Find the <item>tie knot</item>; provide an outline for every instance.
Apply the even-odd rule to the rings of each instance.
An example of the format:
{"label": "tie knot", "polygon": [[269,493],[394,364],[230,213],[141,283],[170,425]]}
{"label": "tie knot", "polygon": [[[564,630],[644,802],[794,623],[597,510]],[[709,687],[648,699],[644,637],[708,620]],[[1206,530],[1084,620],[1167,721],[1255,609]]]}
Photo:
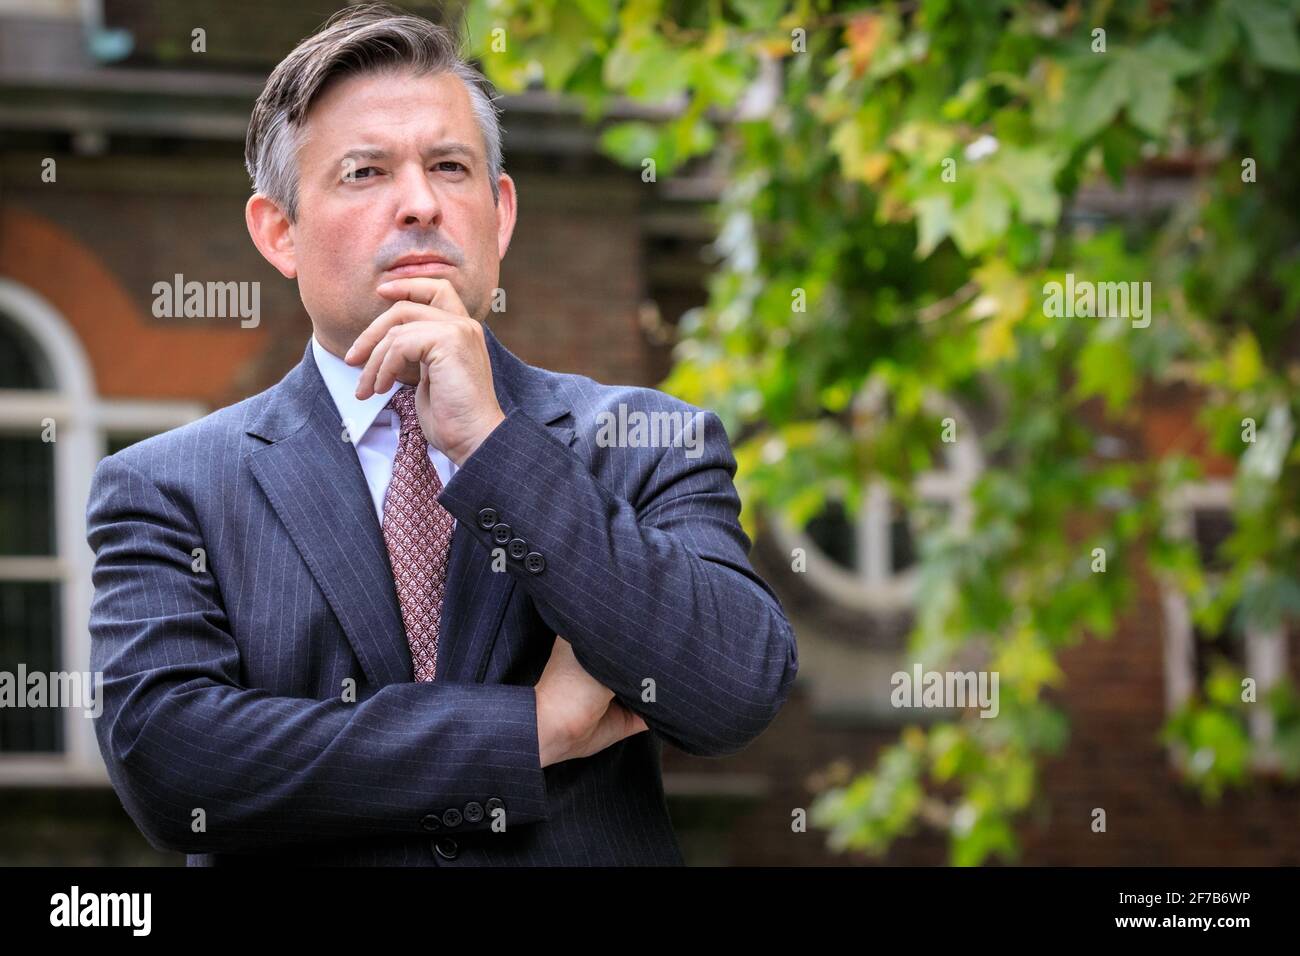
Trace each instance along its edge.
{"label": "tie knot", "polygon": [[414,432],[423,435],[417,411],[414,388],[410,386],[405,386],[398,389],[392,396],[386,407],[390,408],[397,412],[400,419],[400,433],[403,438]]}

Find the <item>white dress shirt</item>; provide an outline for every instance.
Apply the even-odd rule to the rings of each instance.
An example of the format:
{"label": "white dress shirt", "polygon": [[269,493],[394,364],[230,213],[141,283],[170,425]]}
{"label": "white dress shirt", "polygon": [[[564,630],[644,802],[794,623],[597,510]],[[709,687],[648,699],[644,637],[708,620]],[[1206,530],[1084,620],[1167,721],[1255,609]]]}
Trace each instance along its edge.
{"label": "white dress shirt", "polygon": [[[393,410],[385,408],[392,395],[403,384],[395,382],[387,391],[364,400],[357,399],[355,393],[362,369],[348,364],[324,348],[313,335],[310,340],[314,358],[341,418],[341,423],[346,426],[352,439],[369,488],[377,516],[382,524],[384,495],[390,482],[400,434],[400,416]],[[445,486],[457,472],[457,466],[442,453],[431,446],[426,445],[429,458]]]}

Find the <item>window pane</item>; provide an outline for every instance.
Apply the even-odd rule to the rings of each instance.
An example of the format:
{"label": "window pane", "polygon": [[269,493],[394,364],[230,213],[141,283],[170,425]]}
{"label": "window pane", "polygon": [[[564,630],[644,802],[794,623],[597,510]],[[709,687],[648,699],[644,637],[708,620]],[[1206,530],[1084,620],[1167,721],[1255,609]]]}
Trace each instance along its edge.
{"label": "window pane", "polygon": [[1225,570],[1230,562],[1221,555],[1220,546],[1234,533],[1234,521],[1230,511],[1218,509],[1198,509],[1194,515],[1194,522],[1196,543],[1202,565],[1208,571],[1215,572]]}
{"label": "window pane", "polygon": [[836,564],[848,570],[856,570],[858,563],[857,546],[854,526],[850,522],[843,504],[835,501],[830,501],[820,514],[807,523],[805,531],[822,552]]}
{"label": "window pane", "polygon": [[1246,651],[1244,637],[1238,632],[1235,622],[1237,608],[1228,614],[1223,626],[1218,632],[1208,632],[1198,627],[1193,629],[1195,644],[1196,686],[1203,688],[1215,664],[1220,661],[1226,662],[1243,673],[1246,669]]}
{"label": "window pane", "polygon": [[891,566],[893,573],[898,574],[911,569],[920,558],[919,547],[920,536],[952,521],[952,506],[948,501],[921,499],[910,511],[897,502],[892,503],[890,532],[891,536]]}
{"label": "window pane", "polygon": [[890,524],[891,550],[891,571],[896,574],[904,572],[914,564],[916,559],[915,546],[911,524],[906,512],[896,506]]}
{"label": "window pane", "polygon": [[42,441],[38,435],[0,435],[0,555],[48,556],[54,553],[53,471],[55,443]]}
{"label": "window pane", "polygon": [[0,389],[15,389],[30,390],[54,388],[53,378],[35,342],[20,328],[9,319],[0,315]]}
{"label": "window pane", "polygon": [[[0,670],[7,672],[17,680],[19,664],[24,665],[27,674],[42,673],[47,675],[60,667],[59,641],[60,627],[60,585],[54,582],[0,581]],[[61,710],[51,707],[7,707],[0,707],[0,752],[61,752],[64,747]],[[17,692],[25,698],[26,686],[17,686]]]}

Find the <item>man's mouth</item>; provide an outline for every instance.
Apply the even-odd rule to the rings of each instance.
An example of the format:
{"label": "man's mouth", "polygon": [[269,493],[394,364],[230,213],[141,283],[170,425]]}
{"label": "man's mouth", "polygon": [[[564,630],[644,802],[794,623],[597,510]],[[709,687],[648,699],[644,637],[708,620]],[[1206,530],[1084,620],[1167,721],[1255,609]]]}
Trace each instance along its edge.
{"label": "man's mouth", "polygon": [[443,257],[431,254],[413,254],[399,258],[385,270],[384,275],[391,277],[432,276],[441,276],[455,270],[456,266],[449,262]]}

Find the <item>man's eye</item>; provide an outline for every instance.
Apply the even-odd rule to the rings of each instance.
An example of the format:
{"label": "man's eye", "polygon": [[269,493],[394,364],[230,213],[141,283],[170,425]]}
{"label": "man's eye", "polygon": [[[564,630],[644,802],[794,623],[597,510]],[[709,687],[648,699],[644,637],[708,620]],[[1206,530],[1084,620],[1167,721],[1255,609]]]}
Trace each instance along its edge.
{"label": "man's eye", "polygon": [[344,181],[350,181],[361,180],[371,178],[370,173],[377,173],[380,171],[375,167],[364,167],[344,173]]}
{"label": "man's eye", "polygon": [[443,161],[435,165],[438,167],[443,167],[450,166],[455,168],[449,171],[457,172],[458,171],[463,171],[467,172],[468,168],[463,164],[456,161]]}

